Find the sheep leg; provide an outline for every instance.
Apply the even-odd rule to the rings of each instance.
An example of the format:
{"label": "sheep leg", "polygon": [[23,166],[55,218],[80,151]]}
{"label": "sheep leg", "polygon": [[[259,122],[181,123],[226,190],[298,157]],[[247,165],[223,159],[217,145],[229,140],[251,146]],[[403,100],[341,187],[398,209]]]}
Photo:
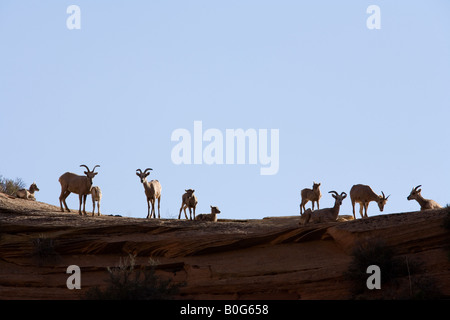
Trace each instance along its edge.
{"label": "sheep leg", "polygon": [[195,215],[196,208],[194,205],[193,210],[193,218],[195,221],[195,217],[196,213]]}
{"label": "sheep leg", "polygon": [[79,215],[83,215],[81,209],[82,203],[83,205],[83,212],[85,216],[86,214],[85,207],[87,195],[79,195],[79,203],[80,201],[79,208]]}
{"label": "sheep leg", "polygon": [[307,211],[306,210],[306,205],[309,201],[307,198],[305,201],[304,199],[303,206],[303,212]]}
{"label": "sheep leg", "polygon": [[83,211],[84,215],[86,215],[86,211],[85,209],[87,197],[87,194],[86,194],[84,195],[83,196]]}
{"label": "sheep leg", "polygon": [[70,210],[67,205],[65,200],[71,192],[70,192],[66,190],[64,191],[62,191],[60,197],[59,196],[61,211],[64,212],[63,205],[64,203],[65,208],[69,213],[70,211]]}
{"label": "sheep leg", "polygon": [[[190,215],[189,218],[189,220],[192,220],[192,211],[191,207],[188,207]],[[186,214],[186,218],[187,220],[187,216]]]}
{"label": "sheep leg", "polygon": [[149,218],[150,214],[150,202],[147,198],[148,210],[147,220]]}
{"label": "sheep leg", "polygon": [[365,214],[365,218],[369,217],[367,215],[367,211],[369,203],[366,203],[364,207]]}
{"label": "sheep leg", "polygon": [[82,199],[83,195],[80,194],[79,197],[79,215],[82,215],[81,207],[82,205]]}
{"label": "sheep leg", "polygon": [[155,198],[151,199],[151,215],[150,217],[156,218],[155,205],[155,199],[153,199]]}
{"label": "sheep leg", "polygon": [[354,221],[356,219],[355,212],[355,202],[356,201],[352,200],[352,205],[353,213]]}
{"label": "sheep leg", "polygon": [[308,201],[304,201],[303,198],[300,205],[300,213],[302,216],[302,208],[304,213],[306,210],[305,206]]}
{"label": "sheep leg", "polygon": [[95,201],[93,197],[92,199],[93,205],[92,216],[94,216],[95,210]]}
{"label": "sheep leg", "polygon": [[160,219],[160,201],[161,197],[159,197],[158,200],[158,219]]}
{"label": "sheep leg", "polygon": [[98,216],[100,216],[101,215],[100,210],[100,202],[99,200],[97,204],[98,210]]}
{"label": "sheep leg", "polygon": [[364,218],[363,213],[363,207],[366,205],[364,203],[360,203],[360,208],[359,213],[360,211],[361,218]]}
{"label": "sheep leg", "polygon": [[181,213],[184,208],[184,212],[186,220],[188,219],[187,216],[186,211],[186,207],[188,207],[184,204],[181,205],[183,206],[181,206],[178,219],[182,218],[181,217]]}

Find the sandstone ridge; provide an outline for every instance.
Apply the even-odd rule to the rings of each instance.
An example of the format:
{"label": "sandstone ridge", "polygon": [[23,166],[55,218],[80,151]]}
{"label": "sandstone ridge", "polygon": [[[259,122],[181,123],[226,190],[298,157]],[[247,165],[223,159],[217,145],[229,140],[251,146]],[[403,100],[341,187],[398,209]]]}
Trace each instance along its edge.
{"label": "sandstone ridge", "polygon": [[[381,239],[400,257],[421,261],[424,275],[432,279],[444,297],[450,297],[450,268],[448,254],[449,233],[442,225],[448,209],[380,215],[352,221],[315,224],[299,227],[299,216],[275,217],[251,220],[220,220],[216,223],[167,219],[146,219],[106,216],[82,217],[75,213],[61,213],[58,207],[43,203],[12,198],[0,193],[0,299],[82,299],[86,290],[93,286],[104,286],[108,276],[107,267],[117,265],[120,258],[135,254],[137,265],[146,265],[150,259],[156,264],[157,274],[185,284],[176,298],[181,299],[350,299],[352,285],[345,276],[355,244],[364,239]],[[33,255],[34,239],[50,238],[57,254],[57,260],[38,262]],[[68,265],[79,265],[82,273],[82,290],[69,290],[66,286]]]}

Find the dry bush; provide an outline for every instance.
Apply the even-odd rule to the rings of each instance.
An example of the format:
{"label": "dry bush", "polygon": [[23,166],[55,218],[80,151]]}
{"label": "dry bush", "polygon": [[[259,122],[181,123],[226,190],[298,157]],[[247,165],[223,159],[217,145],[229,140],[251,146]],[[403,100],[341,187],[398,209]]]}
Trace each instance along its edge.
{"label": "dry bush", "polygon": [[43,234],[41,234],[36,238],[32,238],[32,251],[31,256],[32,258],[38,266],[49,265],[53,264],[58,263],[60,257],[55,248],[56,247],[56,243],[54,239],[49,238]]}
{"label": "dry bush", "polygon": [[4,178],[4,177],[0,175],[0,192],[2,192],[9,195],[14,195],[18,190],[23,189],[27,186],[26,185],[25,182],[21,179],[20,178],[16,178],[15,180]]}
{"label": "dry bush", "polygon": [[[417,260],[410,259],[406,256],[395,256],[395,252],[390,248],[381,240],[367,240],[357,243],[352,253],[353,258],[345,275],[346,278],[352,282],[352,298],[357,299],[399,299],[403,300],[408,299],[438,299],[442,296],[438,289],[434,280],[427,275],[423,267],[423,263]],[[376,265],[380,268],[381,274],[381,290],[369,290],[365,284],[370,274],[365,273],[369,265]]]}
{"label": "dry bush", "polygon": [[109,278],[107,287],[103,290],[98,287],[89,288],[84,298],[91,300],[153,300],[170,299],[178,293],[180,285],[173,284],[170,279],[163,279],[155,274],[155,267],[150,260],[150,266],[143,267],[140,269],[136,269],[135,260],[135,256],[129,254],[129,257],[120,260],[119,265],[115,267],[108,267]]}

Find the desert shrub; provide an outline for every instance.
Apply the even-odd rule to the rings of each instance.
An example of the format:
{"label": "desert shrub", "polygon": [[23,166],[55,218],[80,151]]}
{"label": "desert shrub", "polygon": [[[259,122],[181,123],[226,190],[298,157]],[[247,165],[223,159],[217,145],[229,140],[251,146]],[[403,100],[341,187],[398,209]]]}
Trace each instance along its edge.
{"label": "desert shrub", "polygon": [[394,257],[393,250],[386,246],[384,242],[380,240],[370,240],[358,242],[352,252],[352,256],[353,258],[346,273],[346,277],[352,281],[354,285],[353,292],[358,293],[363,292],[366,288],[366,282],[368,275],[366,272],[369,265],[377,265],[381,271],[381,282],[382,284],[387,282],[394,278],[398,272],[398,262]]}
{"label": "desert shrub", "polygon": [[135,269],[135,256],[131,255],[124,259],[121,258],[118,267],[108,267],[109,278],[107,287],[103,290],[98,287],[89,288],[85,296],[86,299],[95,300],[154,300],[169,299],[178,293],[180,285],[173,284],[170,279],[165,280],[155,274],[155,267],[153,264],[139,269]]}
{"label": "desert shrub", "polygon": [[412,300],[431,300],[440,299],[443,297],[441,292],[437,288],[435,281],[431,278],[426,276],[415,276],[417,277],[412,277],[410,285],[411,286],[411,290],[410,294],[408,298]]}
{"label": "desert shrub", "polygon": [[4,177],[0,175],[0,192],[2,192],[9,195],[14,195],[17,191],[26,187],[25,183],[22,179],[18,178],[14,180],[5,178]]}
{"label": "desert shrub", "polygon": [[[382,299],[434,299],[438,298],[442,295],[437,288],[434,280],[424,274],[423,265],[420,261],[410,259],[406,256],[402,257],[396,257],[393,250],[380,240],[368,240],[357,243],[352,253],[353,258],[344,276],[352,282],[352,293],[354,298],[363,299],[371,298]],[[366,273],[367,269],[369,265],[376,265],[380,267],[381,277],[381,293],[376,290],[369,290],[366,286],[367,278],[371,275]]]}
{"label": "desert shrub", "polygon": [[59,260],[59,256],[55,249],[55,240],[47,237],[41,233],[37,238],[32,238],[32,251],[31,256],[35,263],[39,266],[57,263]]}

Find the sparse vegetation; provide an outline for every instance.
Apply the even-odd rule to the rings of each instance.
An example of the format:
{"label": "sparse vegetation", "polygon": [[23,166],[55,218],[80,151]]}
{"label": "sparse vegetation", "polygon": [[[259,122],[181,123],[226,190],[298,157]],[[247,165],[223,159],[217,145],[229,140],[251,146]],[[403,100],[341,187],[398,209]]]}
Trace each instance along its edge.
{"label": "sparse vegetation", "polygon": [[27,186],[26,185],[25,182],[21,179],[20,178],[16,178],[15,180],[4,178],[1,174],[0,176],[0,192],[2,192],[9,195],[14,195],[18,190],[23,189]]}
{"label": "sparse vegetation", "polygon": [[382,273],[381,278],[382,284],[387,282],[396,276],[397,271],[397,261],[394,261],[393,256],[393,252],[390,248],[386,246],[384,242],[380,240],[369,240],[357,243],[352,253],[353,259],[348,270],[347,277],[353,281],[355,285],[354,288],[355,293],[362,293],[366,288],[366,280],[368,276],[366,272],[368,266],[373,265],[379,266]]}
{"label": "sparse vegetation", "polygon": [[103,291],[98,287],[90,288],[87,292],[85,298],[92,300],[155,300],[170,299],[178,292],[180,285],[173,284],[171,279],[163,279],[155,274],[155,265],[153,260],[149,260],[150,266],[144,266],[137,270],[135,262],[135,256],[131,255],[126,258],[121,258],[118,266],[107,268],[109,274],[108,285]]}
{"label": "sparse vegetation", "polygon": [[31,256],[38,266],[41,266],[51,264],[55,264],[59,260],[59,256],[55,249],[55,240],[47,237],[43,234],[39,234],[38,238],[33,238],[32,241],[33,248],[32,251]]}
{"label": "sparse vegetation", "polygon": [[[369,240],[360,242],[356,245],[352,253],[353,259],[345,275],[353,283],[352,293],[354,299],[438,299],[441,295],[434,282],[430,277],[423,275],[423,270],[422,263],[416,260],[412,260],[407,257],[396,257],[393,250],[380,240]],[[382,290],[369,290],[366,286],[366,281],[369,275],[366,272],[368,266],[375,265],[380,266],[381,276],[381,284]]]}
{"label": "sparse vegetation", "polygon": [[411,289],[409,293],[409,296],[404,294],[405,297],[414,300],[433,300],[442,298],[441,292],[437,289],[435,281],[431,278],[427,276],[417,276],[412,278],[410,283]]}

